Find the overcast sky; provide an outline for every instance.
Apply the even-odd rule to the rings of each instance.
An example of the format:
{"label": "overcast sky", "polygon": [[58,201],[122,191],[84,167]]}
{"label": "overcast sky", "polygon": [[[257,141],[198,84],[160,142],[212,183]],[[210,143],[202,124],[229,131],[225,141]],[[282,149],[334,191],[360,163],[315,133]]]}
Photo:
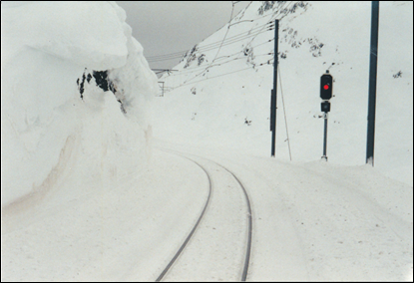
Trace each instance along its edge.
{"label": "overcast sky", "polygon": [[[127,13],[127,23],[133,28],[133,36],[144,46],[144,55],[150,60],[151,56],[163,55],[188,50],[223,26],[229,21],[232,14],[232,8],[234,3],[234,8],[233,17],[242,9],[247,6],[250,1],[145,1],[116,1]],[[150,62],[151,68],[171,68],[179,62],[179,58],[171,61]]]}

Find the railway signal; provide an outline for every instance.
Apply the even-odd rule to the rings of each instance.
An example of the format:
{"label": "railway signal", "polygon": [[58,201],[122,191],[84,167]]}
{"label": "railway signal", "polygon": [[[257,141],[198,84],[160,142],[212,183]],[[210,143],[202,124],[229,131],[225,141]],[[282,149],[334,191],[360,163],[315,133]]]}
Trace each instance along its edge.
{"label": "railway signal", "polygon": [[333,80],[331,75],[330,75],[328,70],[327,69],[327,73],[322,75],[321,77],[320,90],[320,95],[321,99],[326,100],[328,100],[332,98],[332,94]]}
{"label": "railway signal", "polygon": [[328,157],[326,152],[327,146],[327,134],[328,116],[328,112],[330,112],[330,104],[329,100],[332,98],[333,80],[332,76],[330,75],[328,70],[327,69],[326,73],[321,76],[320,83],[320,97],[324,100],[321,104],[321,111],[324,112],[324,135],[323,150],[323,154],[322,159],[324,159],[327,161]]}
{"label": "railway signal", "polygon": [[325,101],[321,103],[321,111],[326,113],[330,112],[330,103],[329,101]]}

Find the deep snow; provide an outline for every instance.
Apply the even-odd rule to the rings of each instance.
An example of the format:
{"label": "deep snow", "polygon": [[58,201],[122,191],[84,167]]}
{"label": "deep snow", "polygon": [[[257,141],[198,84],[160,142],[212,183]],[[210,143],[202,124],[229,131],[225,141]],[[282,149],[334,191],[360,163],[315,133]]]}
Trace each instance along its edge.
{"label": "deep snow", "polygon": [[[31,192],[50,190],[64,172],[69,158],[74,159],[73,151],[80,150],[88,157],[81,161],[86,168],[77,178],[89,179],[97,175],[111,179],[118,169],[121,176],[127,172],[133,172],[145,167],[148,149],[146,145],[151,135],[151,128],[147,120],[150,101],[156,89],[156,77],[150,70],[143,56],[143,48],[131,35],[131,29],[125,22],[125,12],[114,3],[76,2],[38,2],[15,7],[11,4],[2,3],[2,93],[1,97],[2,165],[1,173],[2,179],[2,205]],[[81,78],[85,70],[110,71],[109,76],[118,87],[117,98],[110,92],[104,93],[93,81],[85,86],[85,92],[82,100],[76,81]],[[117,99],[122,101],[127,114],[122,115]]]}
{"label": "deep snow", "polygon": [[[273,87],[273,69],[274,31],[268,27],[279,18],[279,71],[276,155],[278,160],[289,160],[288,140],[290,144],[292,160],[305,162],[316,160],[322,156],[323,133],[323,120],[321,116],[319,90],[320,77],[328,68],[334,79],[333,94],[328,125],[328,145],[327,152],[330,163],[349,165],[365,164],[366,147],[371,6],[369,2],[321,2],[284,1],[270,5],[262,15],[259,11],[267,6],[255,1],[227,25],[197,45],[174,69],[179,71],[166,74],[160,79],[165,85],[165,95],[157,104],[158,109],[155,113],[155,135],[165,139],[188,140],[202,144],[236,148],[243,152],[269,157],[271,136],[269,131],[270,91]],[[411,2],[391,2],[383,1],[380,5],[375,152],[375,168],[388,176],[413,186],[413,110],[413,72],[412,64],[413,44],[413,19]],[[180,117],[166,120],[160,113],[168,112],[171,117]],[[175,130],[179,128],[191,129],[185,131]],[[396,76],[401,70],[402,76]],[[285,121],[288,129],[288,138]]]}
{"label": "deep snow", "polygon": [[[283,14],[277,5],[262,6],[263,2],[254,2],[232,20],[230,29],[226,26],[200,44],[219,42],[212,50],[188,55],[176,68],[183,71],[161,79],[170,90],[164,97],[155,97],[156,78],[149,68],[139,43],[133,39],[123,11],[113,2],[85,2],[2,3],[1,178],[2,210],[2,281],[154,281],[187,236],[204,206],[208,192],[208,177],[191,159],[202,165],[209,174],[213,185],[211,202],[195,236],[166,277],[165,281],[239,281],[246,234],[246,209],[242,192],[233,178],[220,165],[225,166],[238,176],[248,191],[253,211],[253,237],[252,256],[247,279],[253,281],[343,281],[412,281],[413,269],[412,106],[412,60],[406,58],[412,55],[412,2],[381,2],[379,76],[376,166],[364,165],[366,120],[366,90],[358,87],[367,80],[369,5],[359,3],[309,2],[280,4],[294,13]],[[274,14],[282,18],[281,51],[288,55],[280,65],[293,160],[289,161],[282,108],[279,100],[277,158],[270,158],[269,103],[272,74],[271,65],[258,66],[272,57],[262,55],[272,51],[272,31],[236,39],[235,44],[220,44],[222,40],[256,28],[260,29]],[[321,161],[323,123],[319,116],[318,80],[328,65],[336,81],[329,127],[328,162]],[[114,94],[96,87],[93,80],[86,87],[82,101],[76,81],[86,70],[109,70],[109,77],[122,91]],[[315,42],[324,44],[323,48],[313,48]],[[301,48],[292,47],[293,42],[304,44]],[[392,78],[400,69],[403,77]],[[119,99],[128,113],[122,113]],[[383,93],[402,94],[390,97]]]}

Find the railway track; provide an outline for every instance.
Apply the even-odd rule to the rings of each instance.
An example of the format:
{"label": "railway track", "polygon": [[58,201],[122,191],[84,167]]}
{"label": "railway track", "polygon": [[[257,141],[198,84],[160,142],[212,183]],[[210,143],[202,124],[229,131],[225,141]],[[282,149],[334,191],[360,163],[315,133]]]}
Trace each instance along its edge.
{"label": "railway track", "polygon": [[188,235],[183,243],[178,250],[174,256],[161,273],[157,278],[156,281],[157,282],[161,281],[173,265],[185,248],[192,237],[203,217],[210,201],[211,197],[212,187],[212,183],[211,178],[209,174],[205,169],[205,168],[195,161],[188,158],[186,158],[193,162],[202,169],[205,173],[208,179],[209,183],[209,191],[206,203],[196,223]]}
{"label": "railway track", "polygon": [[[246,281],[248,276],[252,246],[253,222],[251,204],[247,191],[243,184],[240,180],[233,172],[217,162],[205,158],[197,157],[189,157],[180,153],[170,152],[166,152],[189,160],[198,166],[206,175],[208,179],[208,196],[201,213],[191,230],[155,281],[158,282],[168,278],[180,264],[180,259],[186,256],[186,251],[189,250],[190,242],[198,241],[202,243],[207,241],[206,245],[201,243],[198,250],[194,247],[192,251],[187,252],[194,257],[198,257],[200,253],[209,253],[208,242],[212,246],[217,246],[226,247],[222,250],[233,247],[237,244],[239,258],[232,260],[238,263],[227,268],[234,273],[238,273],[232,276],[232,280]],[[239,199],[237,211],[237,216],[232,217],[232,221],[245,222],[236,224],[244,229],[243,237],[240,241],[234,240],[235,243],[227,244],[224,236],[223,239],[207,239],[203,232],[205,228],[200,228],[202,222],[211,223],[213,219],[217,219],[214,214],[219,215],[220,211],[218,211],[224,204],[232,202],[233,199]],[[223,192],[230,189],[230,187],[234,187],[233,194],[237,193],[238,197],[232,197],[225,200]],[[233,185],[231,186],[227,183],[220,183],[223,177],[225,173],[228,180],[232,179]],[[195,269],[199,269],[199,265],[208,265],[211,261],[200,258],[200,262]],[[215,273],[217,270],[210,270],[207,275],[206,271],[202,274],[201,270],[198,278],[202,278],[204,274],[207,276],[213,276],[209,273]],[[223,226],[216,229],[223,231],[230,230],[233,228],[222,224]],[[244,203],[243,208],[239,208],[242,201]],[[210,280],[215,277],[210,277],[202,280]],[[173,279],[178,277],[173,274]],[[212,258],[207,255],[204,258]],[[216,278],[220,280],[225,278]],[[184,278],[189,280],[192,278]],[[243,246],[241,249],[240,244]],[[188,265],[183,263],[182,265]]]}

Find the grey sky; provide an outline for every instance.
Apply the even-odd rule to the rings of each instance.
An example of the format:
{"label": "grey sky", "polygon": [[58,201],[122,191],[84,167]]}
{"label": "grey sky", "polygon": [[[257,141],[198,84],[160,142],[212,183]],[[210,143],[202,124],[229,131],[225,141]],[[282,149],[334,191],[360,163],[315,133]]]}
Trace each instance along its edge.
{"label": "grey sky", "polygon": [[[226,24],[230,19],[232,12],[232,3],[234,3],[233,17],[242,9],[247,6],[250,1],[116,1],[127,13],[127,23],[133,28],[133,36],[143,45],[145,57],[163,55],[191,49],[196,44],[204,39]],[[174,60],[155,62],[150,62],[151,68],[170,68],[179,62],[179,58]]]}

